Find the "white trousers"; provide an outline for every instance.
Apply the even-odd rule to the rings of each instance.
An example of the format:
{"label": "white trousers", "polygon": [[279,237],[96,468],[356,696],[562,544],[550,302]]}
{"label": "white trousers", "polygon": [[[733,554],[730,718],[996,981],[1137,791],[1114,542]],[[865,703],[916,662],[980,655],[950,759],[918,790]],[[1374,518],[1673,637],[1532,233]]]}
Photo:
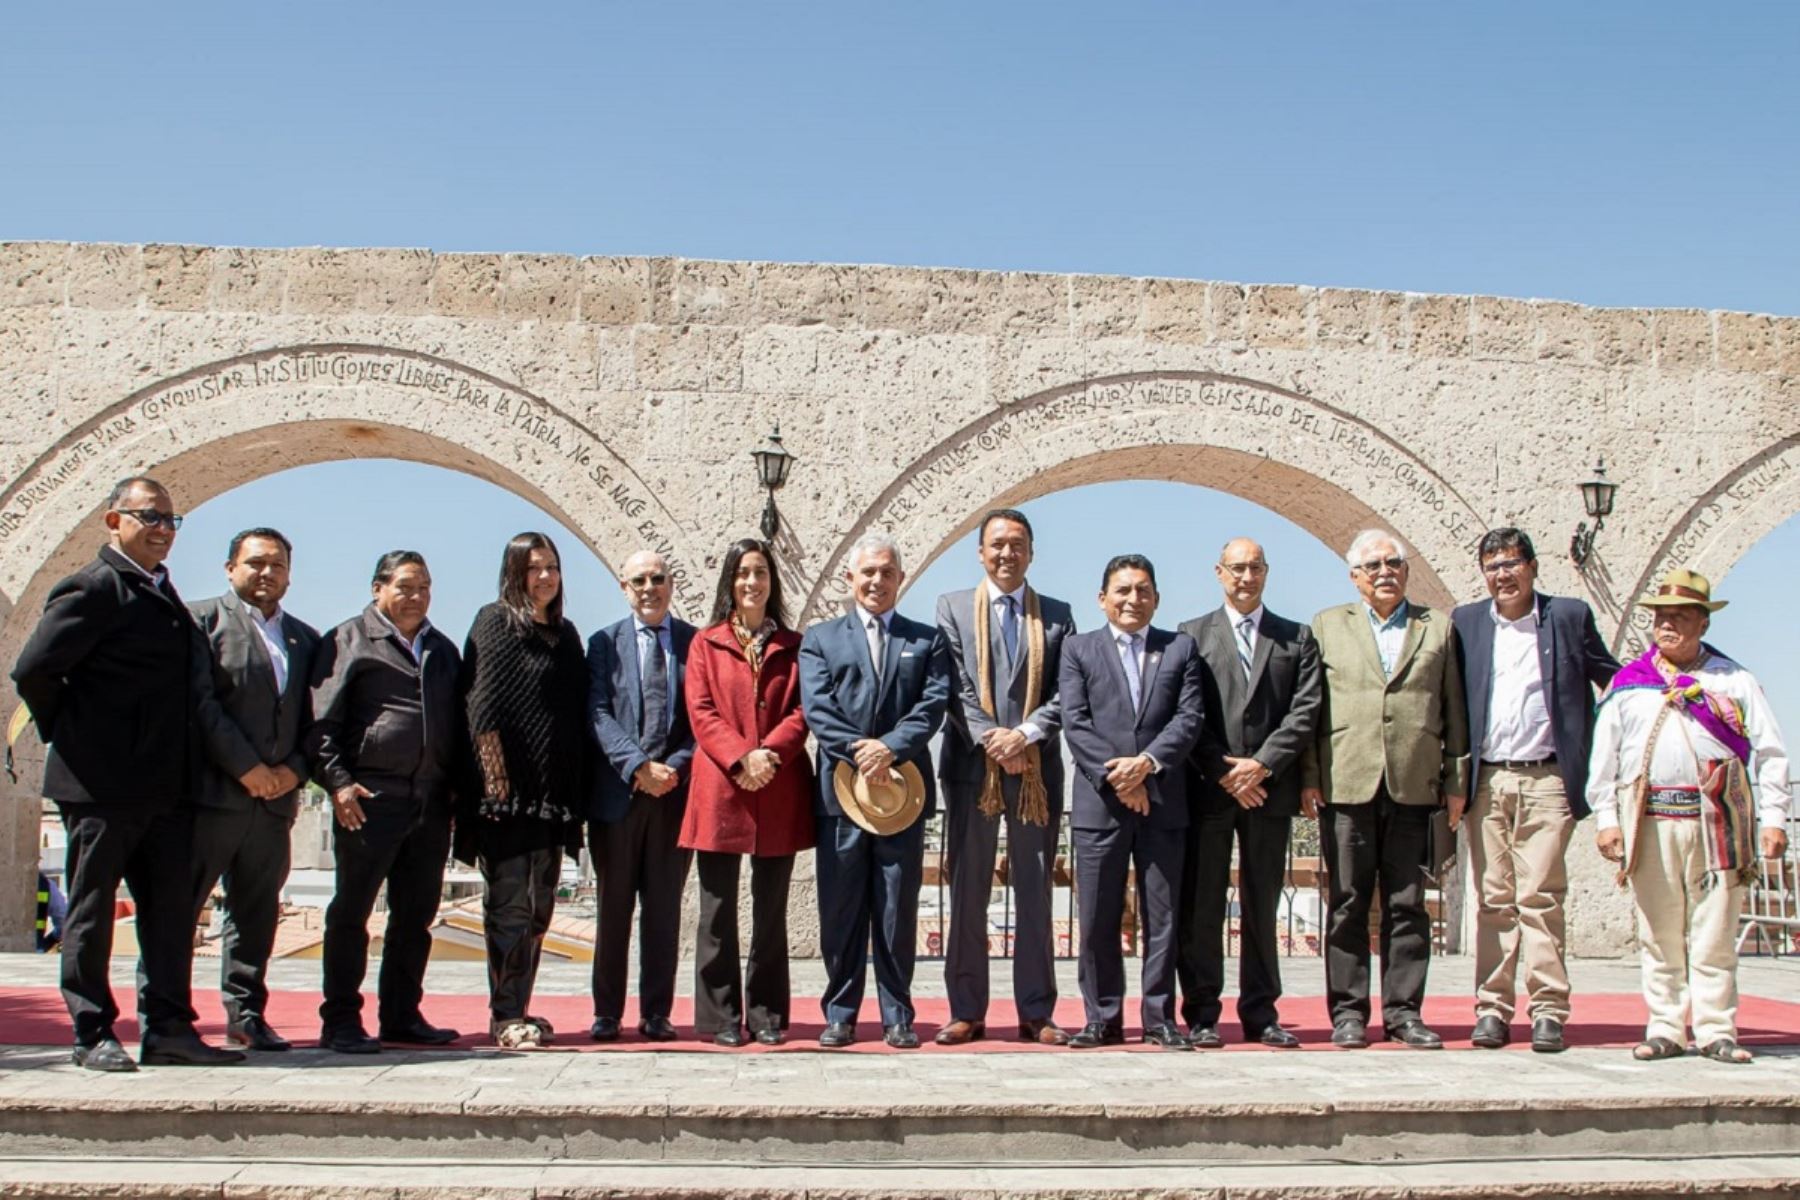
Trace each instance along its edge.
{"label": "white trousers", "polygon": [[1660,819],[1646,816],[1642,821],[1632,882],[1642,954],[1642,986],[1649,1013],[1646,1037],[1665,1037],[1685,1047],[1690,1019],[1697,1044],[1704,1047],[1722,1038],[1736,1039],[1737,983],[1736,931],[1746,889],[1735,881],[1706,884],[1706,859],[1701,819]]}

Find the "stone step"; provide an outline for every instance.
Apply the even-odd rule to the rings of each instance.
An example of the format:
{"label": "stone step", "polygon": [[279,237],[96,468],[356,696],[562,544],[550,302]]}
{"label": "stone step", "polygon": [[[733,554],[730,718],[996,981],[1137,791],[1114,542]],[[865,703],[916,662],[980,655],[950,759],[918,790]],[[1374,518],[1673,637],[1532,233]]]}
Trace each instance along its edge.
{"label": "stone step", "polygon": [[777,1200],[921,1200],[925,1198],[1067,1200],[1150,1197],[1160,1200],[1371,1200],[1379,1196],[1412,1200],[1545,1200],[1571,1198],[1731,1197],[1735,1200],[1789,1200],[1800,1192],[1800,1155],[1547,1160],[1494,1158],[1382,1164],[1186,1161],[1130,1164],[842,1163],[724,1162],[419,1160],[397,1165],[383,1158],[243,1160],[184,1157],[122,1160],[60,1156],[0,1158],[0,1196],[79,1200],[102,1197],[155,1197],[161,1200],[286,1200],[324,1195],[336,1200]]}

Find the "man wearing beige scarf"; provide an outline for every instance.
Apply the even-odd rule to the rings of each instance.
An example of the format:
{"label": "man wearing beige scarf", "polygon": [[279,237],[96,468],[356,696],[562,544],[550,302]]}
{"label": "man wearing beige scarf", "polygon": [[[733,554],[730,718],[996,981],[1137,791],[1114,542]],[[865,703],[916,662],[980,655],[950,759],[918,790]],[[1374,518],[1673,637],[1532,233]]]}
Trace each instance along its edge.
{"label": "man wearing beige scarf", "polygon": [[1021,1039],[1055,1046],[1068,1040],[1052,1019],[1057,998],[1051,916],[1052,873],[1064,794],[1057,681],[1063,639],[1075,631],[1069,605],[1037,594],[1025,580],[1034,552],[1031,526],[1023,513],[1008,508],[987,512],[978,530],[978,556],[986,578],[975,588],[946,594],[938,600],[937,623],[948,642],[956,674],[938,766],[946,802],[946,864],[951,886],[951,922],[945,959],[951,1020],[937,1035],[938,1044],[957,1045],[984,1037],[989,995],[989,908],[1001,821],[1006,827],[1008,883],[1013,890],[1013,986]]}

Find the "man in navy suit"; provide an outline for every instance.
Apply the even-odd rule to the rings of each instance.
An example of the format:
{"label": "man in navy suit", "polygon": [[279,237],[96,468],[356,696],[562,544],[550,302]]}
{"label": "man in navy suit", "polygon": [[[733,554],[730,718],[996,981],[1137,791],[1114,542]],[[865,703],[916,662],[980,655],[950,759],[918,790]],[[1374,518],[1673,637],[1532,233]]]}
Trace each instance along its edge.
{"label": "man in navy suit", "polygon": [[[855,605],[845,617],[811,626],[804,635],[799,657],[803,711],[818,745],[816,813],[819,833],[816,852],[821,952],[827,971],[821,1046],[840,1047],[854,1042],[871,940],[885,1043],[904,1050],[918,1047],[911,991],[915,954],[918,895],[922,877],[924,823],[936,806],[928,743],[943,722],[951,688],[951,668],[945,639],[937,628],[900,616],[893,610],[904,575],[898,546],[886,534],[866,534],[852,546],[847,574]],[[921,773],[925,792],[923,813],[906,828],[888,836],[874,835],[847,818],[836,796],[832,776],[838,763],[847,763],[870,779],[886,779],[900,764],[912,763]]]}
{"label": "man in navy suit", "polygon": [[594,1021],[589,1032],[595,1042],[616,1040],[625,1003],[633,912],[639,906],[639,1033],[653,1041],[672,1041],[678,1036],[670,1019],[679,954],[681,900],[692,852],[677,847],[694,744],[681,693],[681,680],[695,628],[669,614],[672,588],[666,561],[656,552],[639,551],[626,560],[620,583],[633,615],[596,633],[588,643],[590,722],[602,754],[589,813],[590,849],[599,884],[598,922],[593,970]]}
{"label": "man in navy suit", "polygon": [[[1478,1019],[1471,1041],[1481,1048],[1499,1048],[1509,1043],[1519,966],[1524,965],[1534,1051],[1555,1052],[1564,1049],[1563,1026],[1570,1012],[1570,986],[1564,958],[1565,855],[1576,823],[1588,814],[1585,792],[1595,720],[1594,688],[1604,688],[1620,667],[1600,638],[1590,606],[1579,600],[1535,593],[1536,565],[1532,541],[1523,531],[1510,527],[1491,530],[1479,541],[1478,558],[1491,600],[1460,606],[1453,612],[1467,703],[1470,737],[1480,756],[1469,811],[1469,842],[1479,901],[1475,950]],[[1460,823],[1460,805],[1451,798],[1450,820]]]}
{"label": "man in navy suit", "polygon": [[1174,1022],[1176,903],[1182,883],[1185,830],[1189,822],[1186,771],[1203,722],[1202,673],[1197,646],[1189,636],[1150,626],[1159,600],[1152,562],[1138,554],[1116,556],[1106,565],[1099,600],[1107,625],[1066,640],[1059,674],[1065,734],[1077,772],[1071,791],[1081,940],[1079,974],[1087,1024],[1068,1044],[1081,1049],[1123,1042],[1124,967],[1121,940],[1128,874],[1135,869],[1137,901],[1144,928],[1141,1013],[1145,1040],[1176,1051],[1193,1048]]}

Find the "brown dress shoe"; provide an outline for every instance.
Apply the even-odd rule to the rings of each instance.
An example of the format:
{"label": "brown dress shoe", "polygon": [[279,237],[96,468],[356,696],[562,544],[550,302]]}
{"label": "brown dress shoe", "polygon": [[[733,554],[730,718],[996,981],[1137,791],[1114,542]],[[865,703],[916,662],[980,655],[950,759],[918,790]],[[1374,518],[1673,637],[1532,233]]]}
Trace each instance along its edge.
{"label": "brown dress shoe", "polygon": [[1045,1045],[1067,1045],[1070,1036],[1058,1027],[1053,1020],[1046,1018],[1022,1022],[1019,1027],[1019,1040]]}
{"label": "brown dress shoe", "polygon": [[984,1021],[953,1020],[939,1030],[934,1039],[936,1044],[946,1046],[960,1045],[985,1038],[985,1025]]}

